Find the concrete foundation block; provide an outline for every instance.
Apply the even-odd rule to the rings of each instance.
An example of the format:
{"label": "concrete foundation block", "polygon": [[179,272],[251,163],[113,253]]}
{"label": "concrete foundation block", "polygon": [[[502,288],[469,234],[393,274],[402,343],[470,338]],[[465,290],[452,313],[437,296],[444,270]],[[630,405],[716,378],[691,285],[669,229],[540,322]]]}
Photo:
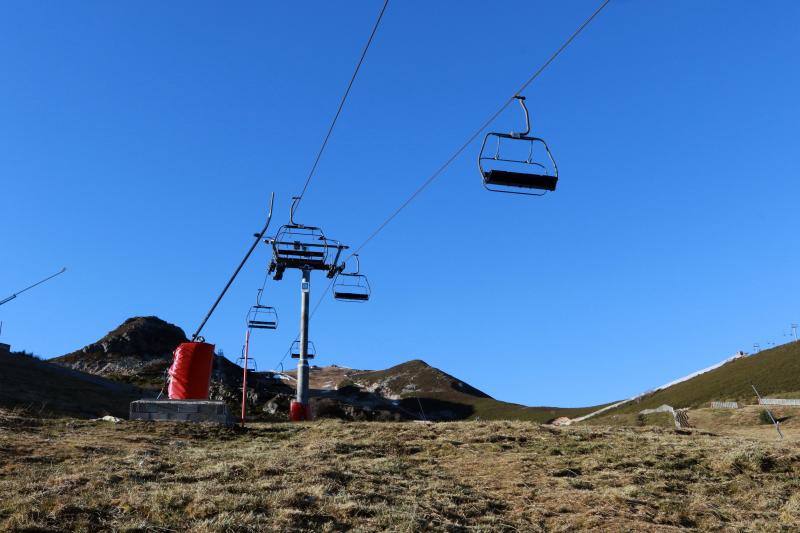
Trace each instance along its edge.
{"label": "concrete foundation block", "polygon": [[226,425],[235,423],[231,417],[226,404],[222,401],[208,400],[156,400],[142,399],[130,403],[130,420],[169,421],[204,423],[212,423]]}

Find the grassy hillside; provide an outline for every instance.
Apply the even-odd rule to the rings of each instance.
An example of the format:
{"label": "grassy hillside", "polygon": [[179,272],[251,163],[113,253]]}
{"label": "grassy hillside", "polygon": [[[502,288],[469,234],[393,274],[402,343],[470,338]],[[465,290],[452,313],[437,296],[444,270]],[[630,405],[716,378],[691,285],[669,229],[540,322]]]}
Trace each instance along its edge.
{"label": "grassy hillside", "polygon": [[85,417],[96,417],[109,414],[127,418],[131,401],[142,398],[149,394],[134,386],[113,381],[67,368],[26,355],[0,355],[0,407],[21,409],[47,415]]}
{"label": "grassy hillside", "polygon": [[797,443],[777,443],[670,430],[596,427],[549,428],[520,422],[366,423],[256,424],[243,429],[172,424],[72,422],[40,422],[26,425],[23,420],[5,420],[0,412],[0,530],[7,531],[547,531],[666,531],[691,529],[725,531],[797,531],[800,527],[800,452]]}
{"label": "grassy hillside", "polygon": [[745,403],[756,403],[756,397],[750,385],[755,384],[762,396],[785,397],[797,397],[800,393],[800,343],[788,343],[750,356],[737,359],[709,372],[648,395],[635,402],[624,405],[597,416],[602,418],[619,414],[634,413],[647,408],[654,408],[666,403],[676,408],[687,407],[694,408],[708,406],[708,402],[715,400],[733,400]]}
{"label": "grassy hillside", "polygon": [[581,416],[600,409],[603,405],[584,407],[567,408],[544,406],[526,406],[497,400],[490,398],[477,398],[468,401],[473,408],[475,416],[481,419],[490,420],[514,420],[544,423],[560,417],[567,417],[572,418]]}
{"label": "grassy hillside", "polygon": [[[412,360],[384,370],[370,371],[359,371],[350,375],[338,385],[341,389],[353,384],[366,390],[379,392],[383,396],[400,400],[402,406],[411,413],[418,414],[420,418],[445,419],[517,420],[539,422],[546,422],[561,416],[574,417],[589,413],[603,406],[597,406],[581,408],[531,407],[496,400],[478,389],[420,360]],[[457,413],[457,417],[451,417],[448,413]]]}

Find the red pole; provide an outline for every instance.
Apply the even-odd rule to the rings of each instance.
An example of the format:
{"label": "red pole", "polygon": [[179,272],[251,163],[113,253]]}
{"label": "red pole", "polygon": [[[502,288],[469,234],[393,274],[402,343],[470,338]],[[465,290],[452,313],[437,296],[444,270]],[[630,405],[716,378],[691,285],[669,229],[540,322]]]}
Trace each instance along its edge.
{"label": "red pole", "polygon": [[245,424],[246,412],[246,401],[247,379],[248,362],[249,352],[249,343],[250,329],[248,328],[246,332],[244,356],[243,380],[242,391],[241,420],[242,428]]}

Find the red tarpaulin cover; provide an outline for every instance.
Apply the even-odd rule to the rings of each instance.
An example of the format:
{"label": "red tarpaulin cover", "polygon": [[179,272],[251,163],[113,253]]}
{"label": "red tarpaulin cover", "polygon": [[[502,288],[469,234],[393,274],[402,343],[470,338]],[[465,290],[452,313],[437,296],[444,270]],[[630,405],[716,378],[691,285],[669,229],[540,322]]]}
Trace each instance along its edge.
{"label": "red tarpaulin cover", "polygon": [[172,364],[169,370],[170,380],[168,390],[169,399],[208,399],[210,380],[212,370],[215,345],[202,342],[186,342],[179,345],[175,350]]}
{"label": "red tarpaulin cover", "polygon": [[307,406],[296,401],[292,400],[290,404],[290,421],[302,421],[311,419],[309,410]]}

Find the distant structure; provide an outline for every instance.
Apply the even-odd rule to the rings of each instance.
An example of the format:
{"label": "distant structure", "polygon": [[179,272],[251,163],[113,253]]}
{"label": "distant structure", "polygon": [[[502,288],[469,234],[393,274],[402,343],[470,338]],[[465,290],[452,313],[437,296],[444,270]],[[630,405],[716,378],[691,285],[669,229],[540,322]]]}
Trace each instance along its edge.
{"label": "distant structure", "polygon": [[758,398],[759,405],[770,405],[789,406],[793,406],[800,407],[800,399],[789,399],[767,398]]}
{"label": "distant structure", "polygon": [[734,402],[726,401],[712,401],[709,406],[713,409],[738,409],[739,407],[738,402],[732,401]]}

